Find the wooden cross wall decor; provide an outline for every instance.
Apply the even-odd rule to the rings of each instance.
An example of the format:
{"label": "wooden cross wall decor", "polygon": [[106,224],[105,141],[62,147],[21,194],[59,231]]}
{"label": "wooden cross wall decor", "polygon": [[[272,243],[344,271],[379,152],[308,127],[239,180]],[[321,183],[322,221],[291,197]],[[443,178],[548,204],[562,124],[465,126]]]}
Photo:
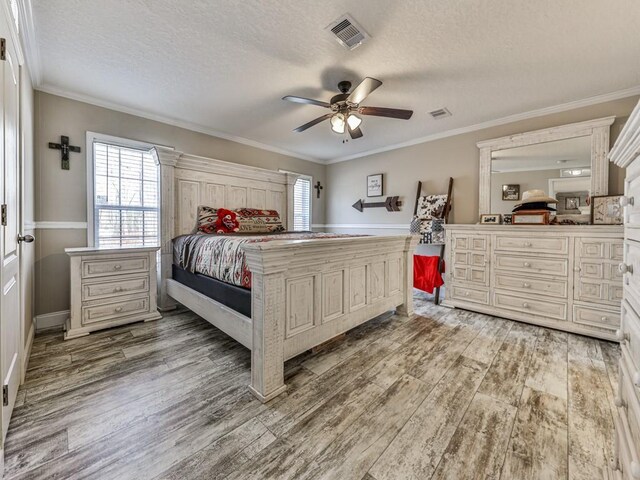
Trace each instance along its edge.
{"label": "wooden cross wall decor", "polygon": [[321,181],[317,181],[316,185],[314,187],[317,191],[317,198],[320,198],[320,192],[323,188],[323,187],[320,182]]}
{"label": "wooden cross wall decor", "polygon": [[57,149],[61,151],[61,168],[66,170],[70,170],[69,157],[69,152],[81,153],[81,148],[76,146],[69,145],[69,136],[60,136],[60,143],[49,142],[48,146],[52,149]]}

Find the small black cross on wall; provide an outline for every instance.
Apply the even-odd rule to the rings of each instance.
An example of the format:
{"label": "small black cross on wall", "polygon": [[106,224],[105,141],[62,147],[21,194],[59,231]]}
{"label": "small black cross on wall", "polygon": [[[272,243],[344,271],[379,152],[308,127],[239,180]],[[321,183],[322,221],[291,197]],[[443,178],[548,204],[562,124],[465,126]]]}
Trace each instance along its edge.
{"label": "small black cross on wall", "polygon": [[69,136],[60,136],[60,143],[49,142],[48,146],[52,149],[56,149],[61,150],[61,168],[66,170],[70,170],[69,159],[69,152],[73,152],[80,153],[82,148],[75,146],[69,145]]}
{"label": "small black cross on wall", "polygon": [[320,182],[321,181],[317,181],[316,185],[314,187],[317,191],[317,198],[320,198],[320,192],[323,188],[323,187]]}

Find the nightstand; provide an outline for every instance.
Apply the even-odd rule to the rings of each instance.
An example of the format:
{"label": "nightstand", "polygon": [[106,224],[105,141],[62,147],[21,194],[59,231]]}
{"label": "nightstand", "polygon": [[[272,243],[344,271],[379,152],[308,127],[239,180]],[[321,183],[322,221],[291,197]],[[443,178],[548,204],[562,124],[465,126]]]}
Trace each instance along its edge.
{"label": "nightstand", "polygon": [[157,279],[156,258],[158,247],[121,248],[123,249],[85,247],[64,249],[71,259],[71,303],[70,316],[65,325],[65,340],[87,335],[94,331],[134,322],[156,320],[162,317],[157,311],[156,294]]}

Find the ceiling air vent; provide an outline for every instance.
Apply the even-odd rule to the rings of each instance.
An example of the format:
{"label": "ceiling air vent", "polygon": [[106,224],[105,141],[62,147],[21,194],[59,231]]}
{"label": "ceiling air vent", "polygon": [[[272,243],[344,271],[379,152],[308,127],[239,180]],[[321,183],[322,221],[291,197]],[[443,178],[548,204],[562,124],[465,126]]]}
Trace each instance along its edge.
{"label": "ceiling air vent", "polygon": [[353,50],[367,41],[370,37],[364,30],[348,13],[340,17],[330,24],[325,30],[329,31],[339,43],[348,49]]}
{"label": "ceiling air vent", "polygon": [[450,111],[446,108],[440,108],[442,109],[435,110],[428,113],[435,119],[439,119],[451,116],[452,115]]}

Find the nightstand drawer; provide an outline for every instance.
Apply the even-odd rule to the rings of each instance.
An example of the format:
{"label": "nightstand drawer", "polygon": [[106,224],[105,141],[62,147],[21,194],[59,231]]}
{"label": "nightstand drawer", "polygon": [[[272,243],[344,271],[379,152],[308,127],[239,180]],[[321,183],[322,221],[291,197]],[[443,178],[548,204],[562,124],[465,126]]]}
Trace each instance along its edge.
{"label": "nightstand drawer", "polygon": [[82,288],[82,301],[86,301],[125,295],[129,295],[139,293],[145,293],[149,291],[149,275],[130,278],[106,277],[98,283],[83,283]]}
{"label": "nightstand drawer", "polygon": [[149,271],[149,258],[146,256],[138,257],[127,257],[105,260],[84,260],[82,263],[82,277],[85,278],[133,273],[141,273]]}
{"label": "nightstand drawer", "polygon": [[82,325],[95,323],[110,319],[149,311],[149,296],[145,297],[100,305],[82,307]]}

